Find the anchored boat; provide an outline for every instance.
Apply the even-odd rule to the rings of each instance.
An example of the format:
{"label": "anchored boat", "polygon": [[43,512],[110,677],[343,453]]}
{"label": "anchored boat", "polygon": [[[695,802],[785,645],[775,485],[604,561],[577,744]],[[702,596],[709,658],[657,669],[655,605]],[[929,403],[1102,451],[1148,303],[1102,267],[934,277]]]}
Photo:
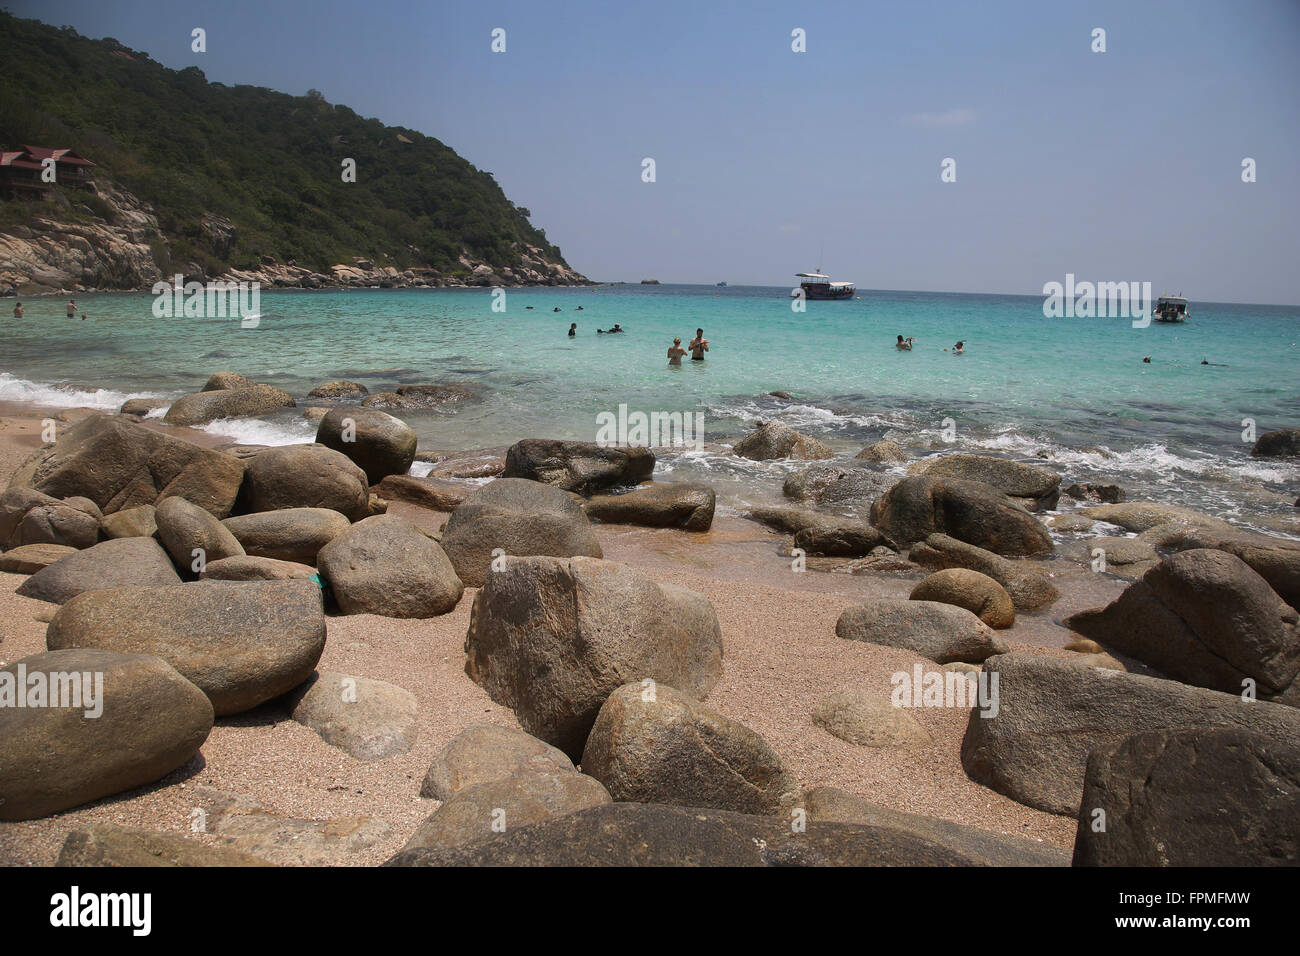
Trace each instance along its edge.
{"label": "anchored boat", "polygon": [[1157,300],[1153,309],[1152,316],[1157,322],[1174,323],[1181,323],[1186,321],[1188,314],[1188,301],[1180,296],[1169,296],[1161,295]]}
{"label": "anchored boat", "polygon": [[812,273],[799,273],[795,275],[800,281],[800,287],[806,299],[813,300],[834,300],[851,298],[856,290],[853,282],[835,282],[819,270]]}

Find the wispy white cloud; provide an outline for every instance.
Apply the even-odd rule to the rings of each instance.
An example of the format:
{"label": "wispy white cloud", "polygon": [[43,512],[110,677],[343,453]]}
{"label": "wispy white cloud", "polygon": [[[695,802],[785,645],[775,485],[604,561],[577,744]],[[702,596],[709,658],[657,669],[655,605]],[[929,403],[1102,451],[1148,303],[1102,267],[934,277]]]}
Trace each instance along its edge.
{"label": "wispy white cloud", "polygon": [[974,110],[963,108],[955,108],[943,112],[931,113],[918,113],[910,114],[904,118],[909,124],[928,127],[947,127],[971,125],[976,122],[976,114]]}

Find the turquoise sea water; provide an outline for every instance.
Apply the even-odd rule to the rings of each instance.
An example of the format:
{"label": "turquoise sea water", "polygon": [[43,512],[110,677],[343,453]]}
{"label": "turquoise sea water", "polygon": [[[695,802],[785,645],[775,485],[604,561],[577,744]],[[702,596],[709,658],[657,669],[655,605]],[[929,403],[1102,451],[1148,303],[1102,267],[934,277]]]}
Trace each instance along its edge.
{"label": "turquoise sea water", "polygon": [[[631,411],[703,412],[707,441],[728,443],[761,419],[778,419],[829,442],[846,456],[886,435],[922,454],[957,448],[1048,460],[1071,480],[1117,480],[1138,494],[1239,516],[1270,514],[1283,521],[1300,487],[1300,466],[1249,459],[1243,419],[1260,431],[1300,425],[1300,308],[1196,303],[1186,325],[1134,328],[1128,318],[1044,318],[1041,297],[869,291],[845,302],[809,302],[805,313],[791,311],[788,288],[671,286],[507,290],[504,312],[493,312],[491,290],[263,291],[260,327],[245,330],[233,319],[154,318],[149,294],[90,294],[77,297],[87,321],[65,319],[63,298],[27,299],[25,319],[11,318],[12,299],[0,310],[0,398],[113,408],[129,395],[177,395],[198,389],[212,371],[230,369],[286,389],[307,406],[306,391],[322,381],[348,377],[379,391],[402,383],[459,382],[472,385],[476,399],[437,411],[403,413],[429,448],[450,449],[503,445],[530,436],[595,440],[598,413],[626,404]],[[666,459],[664,472],[727,482],[731,501],[763,497],[790,466],[741,463],[712,451]],[[208,429],[259,443],[309,440],[313,428],[291,409],[263,421],[216,423]],[[668,368],[665,353],[675,335],[688,342],[700,325],[712,343],[707,362]],[[893,348],[898,333],[918,340],[912,353]],[[595,334],[616,321],[628,331],[619,337]],[[965,355],[943,351],[959,338],[966,342]],[[792,394],[794,402],[770,397],[778,389]],[[573,321],[580,323],[576,339],[565,334]]]}

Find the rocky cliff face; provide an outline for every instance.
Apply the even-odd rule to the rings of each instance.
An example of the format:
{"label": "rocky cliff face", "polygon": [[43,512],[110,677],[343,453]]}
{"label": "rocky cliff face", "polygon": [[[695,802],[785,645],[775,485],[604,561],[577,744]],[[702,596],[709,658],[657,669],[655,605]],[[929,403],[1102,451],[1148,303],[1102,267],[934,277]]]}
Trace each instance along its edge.
{"label": "rocky cliff face", "polygon": [[[188,281],[220,280],[258,282],[265,288],[302,288],[359,287],[407,288],[587,285],[591,281],[563,264],[548,261],[538,247],[522,248],[518,267],[500,269],[462,255],[457,269],[445,273],[427,267],[399,270],[360,257],[322,273],[264,256],[256,270],[231,270],[222,276],[206,275],[196,263],[171,263],[166,275],[158,260],[169,261],[168,245],[151,208],[127,191],[101,181],[97,191],[109,218],[100,218],[62,193],[36,205],[27,224],[0,226],[0,295],[33,295],[104,290],[148,291],[160,280],[170,282],[177,272]],[[236,227],[222,215],[205,215],[199,225],[218,255],[229,254],[239,239]]]}
{"label": "rocky cliff face", "polygon": [[112,211],[112,223],[94,216],[60,193],[50,200],[36,204],[28,224],[0,227],[0,294],[30,295],[74,290],[113,289],[147,289],[162,276],[150,242],[164,246],[153,211],[130,194],[110,186],[101,186],[98,193]]}

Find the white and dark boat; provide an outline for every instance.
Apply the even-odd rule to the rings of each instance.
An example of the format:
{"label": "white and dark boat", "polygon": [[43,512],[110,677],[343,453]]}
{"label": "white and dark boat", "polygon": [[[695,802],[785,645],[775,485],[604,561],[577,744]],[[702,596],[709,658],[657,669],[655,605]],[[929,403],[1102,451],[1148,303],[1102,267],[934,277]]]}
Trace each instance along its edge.
{"label": "white and dark boat", "polygon": [[1170,323],[1181,323],[1186,321],[1189,311],[1187,299],[1180,296],[1171,296],[1163,295],[1158,297],[1152,311],[1152,316],[1157,322]]}
{"label": "white and dark boat", "polygon": [[833,281],[819,270],[811,273],[799,273],[795,275],[800,281],[800,288],[807,300],[829,300],[848,299],[853,297],[855,290],[854,282]]}

